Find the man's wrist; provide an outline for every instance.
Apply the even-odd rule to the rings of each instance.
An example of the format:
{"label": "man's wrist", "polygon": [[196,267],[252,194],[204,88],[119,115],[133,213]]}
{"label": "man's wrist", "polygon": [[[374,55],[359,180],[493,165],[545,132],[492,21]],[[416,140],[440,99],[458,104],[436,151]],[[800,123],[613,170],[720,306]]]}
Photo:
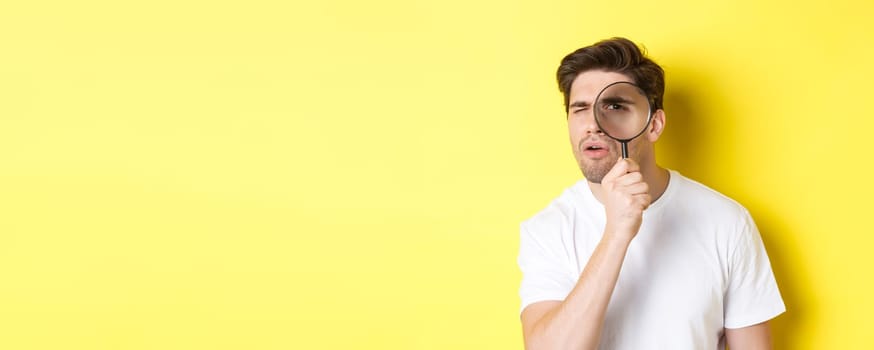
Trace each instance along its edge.
{"label": "man's wrist", "polygon": [[629,246],[634,237],[633,235],[623,234],[618,234],[613,231],[605,231],[605,232],[601,240],[603,244],[609,247],[617,248],[621,248],[625,249]]}

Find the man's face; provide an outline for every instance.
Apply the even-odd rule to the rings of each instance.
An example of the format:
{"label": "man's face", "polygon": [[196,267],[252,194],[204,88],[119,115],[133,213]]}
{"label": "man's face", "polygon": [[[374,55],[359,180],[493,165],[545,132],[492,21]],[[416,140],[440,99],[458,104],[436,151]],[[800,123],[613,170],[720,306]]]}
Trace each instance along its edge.
{"label": "man's face", "polygon": [[[569,96],[568,121],[569,134],[574,154],[579,166],[587,180],[594,183],[601,183],[602,178],[615,164],[621,154],[621,147],[619,143],[604,134],[599,128],[594,119],[592,108],[593,103],[599,92],[609,84],[619,81],[634,81],[629,77],[621,73],[592,70],[579,74],[572,84]],[[639,149],[638,145],[644,137],[639,137],[628,144],[629,158],[639,161]]]}

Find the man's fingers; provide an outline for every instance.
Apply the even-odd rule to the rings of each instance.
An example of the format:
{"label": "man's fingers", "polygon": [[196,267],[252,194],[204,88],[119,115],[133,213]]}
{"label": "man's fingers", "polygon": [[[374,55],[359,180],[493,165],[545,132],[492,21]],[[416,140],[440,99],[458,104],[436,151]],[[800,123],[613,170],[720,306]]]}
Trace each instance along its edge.
{"label": "man's fingers", "polygon": [[625,186],[630,185],[636,183],[643,182],[643,178],[641,172],[631,172],[619,176],[618,178],[614,180],[614,184]]}
{"label": "man's fingers", "polygon": [[[638,181],[642,181],[642,176],[639,176],[640,167],[633,159],[627,158],[620,158],[607,174],[603,178],[602,182],[614,182],[618,184],[630,184]],[[633,176],[629,177],[625,177],[632,174]],[[634,175],[636,172],[638,175]]]}
{"label": "man's fingers", "polygon": [[643,210],[647,209],[651,203],[651,197],[648,193],[645,193],[641,194],[637,194],[633,196],[634,201],[640,205]]}
{"label": "man's fingers", "polygon": [[632,159],[630,158],[625,158],[624,160],[626,164],[626,173],[638,172],[640,171],[640,167],[638,163]]}
{"label": "man's fingers", "polygon": [[617,162],[605,176],[602,180],[602,183],[606,181],[607,182],[612,182],[619,177],[627,173],[628,164],[625,159],[620,158]]}
{"label": "man's fingers", "polygon": [[625,187],[624,191],[629,194],[633,195],[644,194],[648,194],[649,191],[648,184],[644,182],[638,182]]}

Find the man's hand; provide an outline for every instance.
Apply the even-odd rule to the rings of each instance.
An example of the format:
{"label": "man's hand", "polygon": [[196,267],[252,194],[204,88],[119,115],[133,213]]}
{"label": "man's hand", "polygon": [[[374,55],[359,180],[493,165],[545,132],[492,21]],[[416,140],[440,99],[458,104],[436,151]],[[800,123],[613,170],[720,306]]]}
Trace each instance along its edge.
{"label": "man's hand", "polygon": [[631,159],[620,159],[604,177],[601,183],[604,192],[606,216],[605,238],[614,238],[629,242],[636,236],[642,221],[642,213],[651,203],[648,184],[644,181],[638,164]]}
{"label": "man's hand", "polygon": [[628,246],[640,228],[643,210],[647,208],[651,201],[648,185],[644,182],[637,163],[629,159],[620,159],[601,181],[604,204],[606,209],[606,225],[603,238],[592,253],[574,288],[563,301],[545,300],[530,305],[521,313],[526,349],[597,349],[608,305],[620,273],[621,267],[626,255]]}

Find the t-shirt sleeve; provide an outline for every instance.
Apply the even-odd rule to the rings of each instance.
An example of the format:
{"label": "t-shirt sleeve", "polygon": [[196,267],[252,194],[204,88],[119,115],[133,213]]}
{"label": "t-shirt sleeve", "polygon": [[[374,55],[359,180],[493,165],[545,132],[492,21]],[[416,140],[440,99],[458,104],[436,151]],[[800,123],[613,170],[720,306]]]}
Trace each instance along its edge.
{"label": "t-shirt sleeve", "polygon": [[772,319],[785,311],[785,306],[781,296],[763,243],[759,232],[749,213],[745,211],[745,216],[741,231],[730,254],[729,261],[729,278],[724,301],[724,328],[741,328],[757,324]]}
{"label": "t-shirt sleeve", "polygon": [[559,239],[555,239],[556,235],[537,235],[527,229],[524,223],[521,227],[520,251],[518,257],[518,263],[522,273],[522,279],[520,289],[521,304],[520,313],[529,305],[539,301],[554,300],[564,300],[573,288],[575,284],[574,273],[567,262],[566,252],[563,248]]}

